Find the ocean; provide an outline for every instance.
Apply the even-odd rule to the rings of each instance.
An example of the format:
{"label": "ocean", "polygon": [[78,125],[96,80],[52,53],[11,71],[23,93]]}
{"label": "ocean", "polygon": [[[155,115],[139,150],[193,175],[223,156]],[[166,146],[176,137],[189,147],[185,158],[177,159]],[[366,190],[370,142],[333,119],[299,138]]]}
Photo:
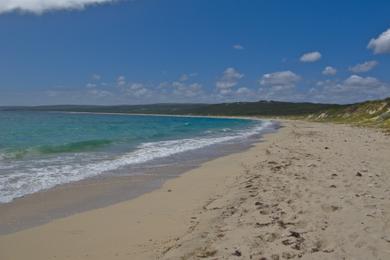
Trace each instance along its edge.
{"label": "ocean", "polygon": [[58,185],[109,174],[132,174],[132,168],[151,165],[157,160],[163,158],[169,158],[174,161],[176,156],[189,151],[204,149],[212,146],[242,142],[275,126],[269,121],[223,118],[196,117],[156,116],[108,114],[69,113],[45,112],[0,112],[0,203],[10,202],[16,198],[51,188]]}

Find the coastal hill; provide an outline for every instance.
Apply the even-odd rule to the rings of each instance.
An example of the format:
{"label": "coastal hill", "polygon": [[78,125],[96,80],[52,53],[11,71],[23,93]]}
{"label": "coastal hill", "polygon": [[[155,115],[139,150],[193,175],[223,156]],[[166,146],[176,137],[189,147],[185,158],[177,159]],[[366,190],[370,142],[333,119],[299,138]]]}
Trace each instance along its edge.
{"label": "coastal hill", "polygon": [[311,120],[320,121],[326,121],[355,124],[365,126],[369,126],[380,127],[385,129],[390,130],[390,97],[382,100],[370,101],[348,105],[347,106],[330,108],[315,114],[308,115],[306,118]]}
{"label": "coastal hill", "polygon": [[313,113],[317,113],[329,109],[333,109],[343,107],[339,105],[327,104],[305,103],[279,102],[277,101],[260,101],[256,102],[238,102],[230,103],[208,104],[171,104],[167,103],[163,104],[133,105],[98,106],[80,105],[66,105],[44,106],[20,107],[0,107],[0,110],[17,111],[55,111],[78,112],[93,112],[116,113],[145,114],[166,114],[189,115],[204,115],[237,116],[254,116],[258,115],[267,116],[296,115],[305,115]]}
{"label": "coastal hill", "polygon": [[243,102],[224,103],[214,104],[164,104],[130,105],[100,106],[90,105],[66,105],[44,106],[28,106],[0,107],[0,111],[50,111],[73,112],[117,113],[140,114],[164,114],[187,115],[239,116],[253,116],[276,117],[290,117],[318,121],[327,121],[343,123],[349,123],[367,126],[372,126],[390,129],[390,97],[382,100],[368,101],[359,103],[342,105],[334,104],[326,104],[302,102],[301,103],[273,101]]}

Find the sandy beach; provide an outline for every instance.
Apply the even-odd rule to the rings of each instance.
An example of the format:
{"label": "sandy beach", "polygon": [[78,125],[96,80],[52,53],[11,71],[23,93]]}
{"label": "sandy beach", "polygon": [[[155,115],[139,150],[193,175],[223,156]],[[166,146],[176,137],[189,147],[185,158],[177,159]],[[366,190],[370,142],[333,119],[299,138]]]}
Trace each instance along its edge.
{"label": "sandy beach", "polygon": [[58,219],[43,225],[0,236],[0,259],[8,260],[29,259],[33,260],[52,259],[234,259],[390,259],[390,138],[378,130],[323,123],[313,123],[297,121],[282,121],[283,127],[276,133],[266,135],[262,141],[245,151],[214,159],[176,178],[169,180],[160,188],[131,200]]}

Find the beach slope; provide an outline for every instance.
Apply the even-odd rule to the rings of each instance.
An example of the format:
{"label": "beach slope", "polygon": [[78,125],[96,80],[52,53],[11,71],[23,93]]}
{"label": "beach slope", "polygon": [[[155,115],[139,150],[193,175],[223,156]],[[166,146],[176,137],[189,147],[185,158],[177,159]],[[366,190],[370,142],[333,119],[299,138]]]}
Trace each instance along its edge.
{"label": "beach slope", "polygon": [[6,235],[0,236],[0,259],[179,259],[292,259],[300,257],[304,259],[390,259],[390,137],[373,129],[351,127],[342,125],[293,121],[283,121],[283,126],[277,133],[268,135],[249,150],[216,159],[165,183],[162,188],[129,201],[63,218],[41,226]]}

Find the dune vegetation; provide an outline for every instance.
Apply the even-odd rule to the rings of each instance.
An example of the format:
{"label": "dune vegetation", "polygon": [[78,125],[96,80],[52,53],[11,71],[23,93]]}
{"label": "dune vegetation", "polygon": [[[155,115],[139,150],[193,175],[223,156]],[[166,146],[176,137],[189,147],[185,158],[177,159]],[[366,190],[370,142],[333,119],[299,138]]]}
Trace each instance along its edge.
{"label": "dune vegetation", "polygon": [[366,102],[353,104],[341,107],[337,107],[325,110],[315,114],[311,114],[305,118],[310,120],[327,122],[328,121],[339,123],[345,123],[362,126],[374,127],[378,127],[390,132],[390,97],[382,100],[368,101]]}

